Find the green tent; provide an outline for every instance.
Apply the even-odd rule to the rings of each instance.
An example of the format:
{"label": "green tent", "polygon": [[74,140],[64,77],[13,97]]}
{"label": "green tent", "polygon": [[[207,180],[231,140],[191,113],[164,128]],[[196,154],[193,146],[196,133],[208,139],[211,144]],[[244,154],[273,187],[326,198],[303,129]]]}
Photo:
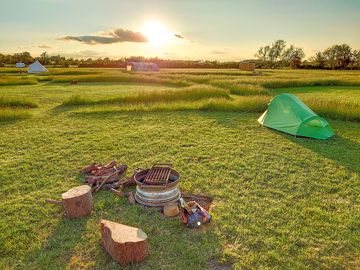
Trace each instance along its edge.
{"label": "green tent", "polygon": [[286,94],[281,94],[274,97],[269,104],[267,109],[258,120],[261,125],[287,133],[298,136],[308,137],[318,139],[327,139],[335,135],[332,129],[327,121],[315,113],[308,107],[297,97],[291,94],[284,93]]}

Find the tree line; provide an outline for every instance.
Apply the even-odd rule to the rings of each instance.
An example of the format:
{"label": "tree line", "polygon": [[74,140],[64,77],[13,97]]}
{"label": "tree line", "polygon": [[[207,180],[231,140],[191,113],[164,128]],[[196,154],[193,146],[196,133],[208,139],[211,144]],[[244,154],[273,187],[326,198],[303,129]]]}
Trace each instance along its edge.
{"label": "tree line", "polygon": [[39,57],[32,57],[29,52],[24,52],[20,53],[10,54],[5,55],[0,53],[0,66],[13,66],[17,63],[21,62],[27,65],[30,64],[36,60],[40,61],[44,65],[59,67],[68,67],[72,66],[83,67],[125,68],[128,62],[150,62],[155,63],[162,68],[238,68],[238,62],[236,61],[223,62],[217,61],[189,60],[177,60],[161,59],[156,57],[152,58],[148,58],[140,56],[124,57],[117,59],[111,59],[108,57],[94,59],[90,58],[85,59],[69,58],[59,55],[50,56],[47,52],[42,53]]}
{"label": "tree line", "polygon": [[256,59],[254,60],[257,68],[295,68],[318,69],[360,69],[360,50],[354,50],[348,44],[335,45],[331,46],[323,51],[318,52],[313,56],[306,60],[302,60],[306,57],[303,49],[293,46],[295,45],[286,46],[286,41],[282,40],[278,40],[270,45],[260,47],[255,55]]}
{"label": "tree line", "polygon": [[[305,55],[303,49],[292,45],[287,46],[286,40],[278,40],[270,45],[263,46],[259,48],[255,55],[256,59],[243,60],[246,62],[254,62],[257,68],[292,68],[315,69],[360,69],[360,50],[354,50],[348,44],[334,45],[321,52],[318,52],[313,56],[304,61]],[[38,59],[42,64],[57,67],[67,67],[71,66],[84,67],[97,67],[124,68],[128,62],[151,62],[155,63],[161,68],[238,68],[238,61],[234,61],[222,62],[218,61],[186,60],[175,60],[155,58],[146,58],[141,56],[123,57],[118,59],[102,58],[89,58],[85,59],[69,58],[59,55],[54,55],[50,56],[47,52],[43,52],[39,57],[34,57],[28,52],[11,54],[0,54],[0,66],[12,66],[19,62],[22,62],[28,65]]]}

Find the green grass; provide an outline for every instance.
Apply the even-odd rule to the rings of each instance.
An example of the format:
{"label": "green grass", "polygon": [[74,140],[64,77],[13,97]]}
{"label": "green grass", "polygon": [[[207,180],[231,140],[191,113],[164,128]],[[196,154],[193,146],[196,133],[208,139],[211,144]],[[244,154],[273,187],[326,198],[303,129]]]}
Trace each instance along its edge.
{"label": "green grass", "polygon": [[27,77],[23,75],[19,76],[1,76],[0,74],[0,86],[2,85],[6,86],[11,85],[33,85],[38,83],[38,80],[35,78]]}
{"label": "green grass", "polygon": [[360,102],[353,102],[345,100],[337,99],[333,99],[329,97],[324,97],[320,99],[318,95],[312,95],[314,96],[307,95],[309,96],[304,97],[303,101],[316,112],[316,113],[325,117],[329,117],[335,119],[340,119],[352,121],[360,121]]}
{"label": "green grass", "polygon": [[35,108],[39,106],[33,101],[28,99],[22,98],[14,98],[8,97],[4,95],[5,96],[0,96],[0,107],[4,107],[23,108]]}
{"label": "green grass", "polygon": [[[264,81],[299,80],[338,80],[352,82],[359,80],[359,72],[325,71],[265,71],[263,76],[247,75],[235,70],[165,70],[157,74],[129,74],[116,70],[101,70],[97,74],[61,75],[48,75],[51,79],[89,76],[93,82],[81,82],[77,85],[47,82],[30,85],[16,85],[0,86],[0,96],[21,100],[30,100],[40,106],[31,110],[33,117],[15,121],[0,121],[0,128],[0,269],[209,269],[209,262],[218,266],[239,269],[357,269],[360,264],[360,196],[360,123],[326,118],[336,133],[335,137],[326,141],[298,138],[259,126],[256,121],[273,95],[286,91],[297,95],[316,111],[326,108],[333,101],[328,111],[349,106],[354,109],[359,103],[359,87],[340,86],[300,87],[283,89],[273,88],[264,94],[261,86]],[[59,199],[62,192],[74,186],[83,184],[83,178],[77,169],[96,161],[104,163],[114,159],[129,165],[129,174],[138,167],[148,167],[157,162],[171,162],[181,175],[180,188],[195,193],[205,193],[214,196],[213,222],[199,230],[189,230],[177,219],[166,219],[154,210],[131,205],[124,199],[104,190],[94,194],[94,210],[91,217],[77,220],[66,220],[60,207],[44,203],[45,198]],[[100,247],[99,221],[103,218],[141,228],[149,235],[150,255],[144,262],[120,268]],[[62,106],[63,102],[74,96],[101,103],[89,106]],[[95,78],[105,78],[107,74],[111,77],[134,76],[131,82],[97,82]],[[253,85],[254,91],[229,94],[232,85]],[[200,94],[201,98],[191,100],[197,88],[201,92],[215,88],[221,95],[212,96]],[[158,93],[150,103],[144,99],[147,93]],[[192,85],[192,91],[186,92],[189,87],[179,86],[178,81]],[[197,75],[204,86],[193,85]],[[225,82],[223,86],[210,84],[216,80]],[[120,103],[107,102],[115,97],[120,97]],[[131,96],[132,102],[123,101],[124,96]],[[166,80],[175,80],[174,84],[164,84]],[[340,118],[340,111],[331,117]],[[5,75],[11,80],[15,75]],[[57,73],[68,71],[60,68]],[[146,82],[138,78],[148,78]],[[31,76],[36,79],[42,76]]]}
{"label": "green grass", "polygon": [[27,110],[19,109],[1,108],[0,106],[0,122],[5,122],[17,120],[25,119],[30,117],[32,115]]}
{"label": "green grass", "polygon": [[262,96],[245,96],[247,97],[236,98],[230,101],[228,100],[211,100],[203,105],[198,109],[205,111],[220,111],[224,112],[228,111],[231,112],[261,112],[265,111],[270,100],[270,97]]}
{"label": "green grass", "polygon": [[230,98],[228,91],[218,88],[200,85],[195,85],[193,86],[177,90],[149,91],[140,92],[136,92],[131,94],[108,98],[99,100],[87,98],[79,95],[73,96],[63,102],[63,106],[85,105],[106,104],[124,104],[145,103],[164,102],[187,101],[197,101],[202,99],[218,97],[216,98]]}

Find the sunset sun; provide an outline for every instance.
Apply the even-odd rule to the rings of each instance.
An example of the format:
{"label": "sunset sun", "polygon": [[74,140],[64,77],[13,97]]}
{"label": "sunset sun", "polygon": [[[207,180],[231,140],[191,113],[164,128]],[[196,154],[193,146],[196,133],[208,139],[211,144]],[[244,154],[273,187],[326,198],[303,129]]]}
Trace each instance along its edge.
{"label": "sunset sun", "polygon": [[150,43],[155,46],[161,46],[165,45],[170,42],[173,35],[166,28],[162,23],[155,21],[148,21],[144,26],[142,32],[149,40]]}

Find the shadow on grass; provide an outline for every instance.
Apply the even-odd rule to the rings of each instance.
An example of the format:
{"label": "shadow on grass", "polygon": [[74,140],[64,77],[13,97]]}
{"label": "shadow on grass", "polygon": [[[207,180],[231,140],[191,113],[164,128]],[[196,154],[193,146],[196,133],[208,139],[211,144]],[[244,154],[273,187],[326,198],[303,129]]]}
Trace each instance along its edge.
{"label": "shadow on grass", "polygon": [[277,133],[280,134],[285,138],[299,145],[319,154],[328,159],[332,160],[338,164],[343,166],[356,173],[360,173],[360,144],[351,140],[336,135],[328,140],[319,140],[308,138],[300,137],[296,137],[279,132]]}
{"label": "shadow on grass", "polygon": [[52,115],[60,115],[60,114],[68,112],[78,108],[82,106],[65,106],[61,104],[57,106],[52,109],[51,114]]}
{"label": "shadow on grass", "polygon": [[32,114],[28,113],[30,114],[19,117],[14,117],[6,119],[7,118],[3,119],[0,118],[0,128],[10,125],[15,124],[21,121],[29,119],[32,117]]}
{"label": "shadow on grass", "polygon": [[68,219],[63,216],[53,230],[50,236],[45,239],[41,247],[29,253],[27,257],[27,261],[25,262],[27,266],[34,266],[34,269],[65,269],[67,264],[69,263],[73,255],[73,252],[76,246],[81,239],[82,235],[84,234],[89,217],[87,217],[76,219]]}

